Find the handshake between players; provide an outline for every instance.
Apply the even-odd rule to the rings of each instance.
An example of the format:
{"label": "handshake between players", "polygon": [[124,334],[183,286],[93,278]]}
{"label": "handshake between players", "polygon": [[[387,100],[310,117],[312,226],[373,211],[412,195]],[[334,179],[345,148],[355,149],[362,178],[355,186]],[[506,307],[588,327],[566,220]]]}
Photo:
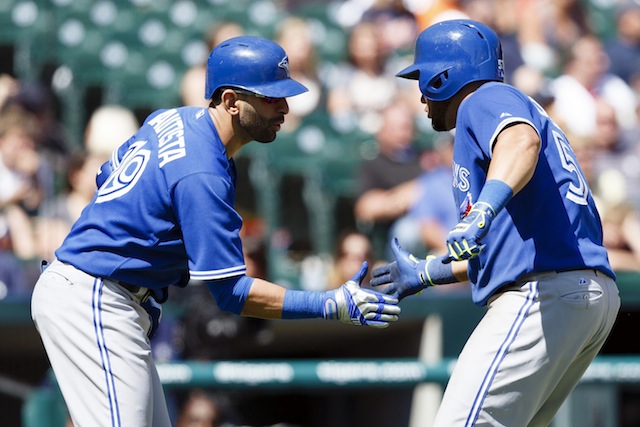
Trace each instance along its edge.
{"label": "handshake between players", "polygon": [[[383,292],[400,300],[407,296],[421,292],[426,287],[459,282],[467,278],[461,278],[462,270],[454,274],[451,262],[468,260],[477,256],[483,251],[484,247],[481,241],[486,234],[492,220],[495,216],[496,212],[490,203],[479,201],[471,207],[468,213],[448,234],[447,239],[448,254],[438,257],[430,255],[425,259],[421,260],[402,248],[395,237],[391,243],[395,261],[372,270],[372,279],[370,283],[373,287],[384,286]],[[463,269],[466,270],[466,262]]]}

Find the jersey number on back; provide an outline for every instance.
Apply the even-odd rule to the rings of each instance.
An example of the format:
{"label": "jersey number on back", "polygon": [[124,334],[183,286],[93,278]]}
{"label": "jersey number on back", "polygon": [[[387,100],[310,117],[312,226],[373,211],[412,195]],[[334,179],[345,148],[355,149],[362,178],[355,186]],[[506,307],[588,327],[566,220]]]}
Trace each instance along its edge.
{"label": "jersey number on back", "polygon": [[[565,137],[562,133],[552,129],[553,136],[559,155],[562,166],[570,174],[571,178],[566,196],[567,199],[579,205],[587,205],[589,190],[586,179],[583,174],[575,158],[575,154],[571,148]],[[547,113],[531,96],[529,99],[537,109],[539,113],[547,118],[557,127],[555,123]]]}
{"label": "jersey number on back", "polygon": [[126,152],[117,168],[111,174],[100,188],[98,192],[98,196],[95,203],[101,203],[118,198],[127,193],[133,188],[139,179],[147,165],[150,157],[150,150],[141,149],[148,141],[137,141],[130,145],[128,152]]}
{"label": "jersey number on back", "polygon": [[556,146],[558,150],[561,162],[564,169],[570,173],[572,177],[566,196],[571,201],[580,205],[587,205],[587,201],[589,190],[584,175],[579,167],[572,149],[562,134],[554,130],[552,130]]}

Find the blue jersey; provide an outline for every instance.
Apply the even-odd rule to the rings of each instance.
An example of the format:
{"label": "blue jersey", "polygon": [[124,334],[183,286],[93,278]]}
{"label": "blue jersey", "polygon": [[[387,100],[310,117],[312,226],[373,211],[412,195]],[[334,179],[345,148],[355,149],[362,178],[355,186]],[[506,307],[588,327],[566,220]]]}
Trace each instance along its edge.
{"label": "blue jersey", "polygon": [[588,184],[565,135],[538,104],[519,90],[507,84],[491,82],[483,85],[460,105],[457,118],[454,151],[454,195],[462,219],[476,200],[485,182],[492,154],[492,148],[499,133],[511,124],[524,123],[531,125],[539,135],[541,144],[537,167],[531,180],[506,206],[493,221],[489,232],[483,240],[487,247],[480,255],[469,262],[469,278],[472,284],[473,300],[477,305],[484,305],[490,296],[505,284],[511,283],[528,274],[591,268],[615,277],[608,261],[607,253],[602,243],[602,225]]}
{"label": "blue jersey", "polygon": [[158,290],[171,285],[185,286],[190,278],[201,280],[212,280],[244,274],[246,270],[239,233],[243,221],[234,209],[236,172],[233,160],[229,158],[206,108],[184,107],[176,109],[157,111],[149,116],[136,134],[115,152],[111,160],[113,171],[99,189],[91,203],[86,207],[55,255],[58,259],[92,275]]}

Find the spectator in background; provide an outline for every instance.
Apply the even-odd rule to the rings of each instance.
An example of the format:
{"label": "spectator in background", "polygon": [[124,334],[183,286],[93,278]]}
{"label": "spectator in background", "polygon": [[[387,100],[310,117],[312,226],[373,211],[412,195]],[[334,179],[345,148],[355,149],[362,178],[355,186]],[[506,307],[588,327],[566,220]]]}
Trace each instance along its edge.
{"label": "spectator in background", "polygon": [[11,97],[7,99],[7,105],[16,105],[32,115],[37,123],[37,130],[36,147],[39,152],[45,155],[50,162],[62,166],[64,157],[71,151],[66,130],[63,125],[56,117],[56,100],[50,89],[44,85],[36,82],[29,82],[19,81],[17,90]]}
{"label": "spectator in background", "polygon": [[138,129],[139,123],[134,113],[126,107],[118,105],[103,105],[94,111],[89,120],[85,130],[85,148],[88,153],[102,159],[102,162],[107,161],[115,149],[130,138]]}
{"label": "spectator in background", "polygon": [[511,84],[513,81],[513,76],[517,69],[524,65],[524,61],[521,54],[521,47],[518,38],[518,26],[516,4],[513,0],[461,0],[462,10],[468,18],[485,24],[494,29],[500,38],[504,58],[508,59],[504,61],[505,73],[505,81]]}
{"label": "spectator in background", "polygon": [[562,58],[580,39],[593,33],[589,23],[585,2],[578,0],[519,0],[516,8],[519,12],[519,38],[522,49],[523,59],[528,65],[541,70],[545,73],[552,73],[556,72]]}
{"label": "spectator in background", "polygon": [[618,123],[614,106],[605,100],[600,99],[596,103],[596,129],[593,140],[595,155],[593,162],[594,173],[598,177],[606,173],[612,173],[618,176],[614,185],[606,188],[602,188],[602,193],[613,195],[620,200],[624,199],[631,203],[636,209],[640,209],[640,189],[638,185],[640,181],[640,128],[624,129]]}
{"label": "spectator in background", "polygon": [[[31,130],[35,143],[34,147],[39,157],[38,175],[39,189],[42,201],[49,199],[61,190],[60,183],[66,172],[68,156],[71,150],[71,145],[65,127],[62,122],[57,119],[57,101],[50,88],[40,83],[31,81],[16,81],[16,91],[6,100],[5,109],[18,109],[31,116],[35,125]],[[37,213],[37,209],[33,209],[28,212],[32,217]]]}
{"label": "spectator in background", "polygon": [[431,25],[441,21],[453,19],[466,19],[467,15],[462,11],[461,0],[435,0],[427,2],[416,0],[409,0],[409,9],[412,10],[416,18],[420,32]]}
{"label": "spectator in background", "polygon": [[35,212],[43,199],[43,195],[40,189],[40,178],[38,174],[42,163],[39,153],[36,151],[37,123],[32,115],[17,107],[6,107],[0,114],[0,207],[14,204],[19,205],[27,212]]}
{"label": "spectator in background", "polygon": [[[203,88],[205,84],[206,66],[206,58],[204,58],[201,64],[193,66],[186,71],[181,80],[180,91],[181,100],[184,106],[193,106],[208,107],[209,101],[205,99]],[[226,21],[217,24],[212,27],[206,36],[206,40],[209,52],[222,41],[238,36],[244,35],[244,28],[238,23],[231,21]]]}
{"label": "spectator in background", "polygon": [[[537,1],[535,16],[540,20],[536,23],[540,26],[539,30],[547,43],[555,50],[562,52],[570,48],[581,38],[593,33],[592,29],[589,24],[587,6],[580,0],[547,0],[545,1]],[[533,18],[532,22],[536,22]]]}
{"label": "spectator in background", "polygon": [[381,111],[392,103],[398,87],[392,74],[387,69],[388,56],[384,52],[380,44],[376,25],[371,22],[361,22],[351,29],[348,42],[348,61],[339,65],[333,77],[328,83],[328,92],[327,107],[333,124],[336,129],[345,133],[355,131],[373,135],[380,127]]}
{"label": "spectator in background", "polygon": [[[371,267],[370,270],[376,267],[372,249],[372,243],[369,237],[364,233],[354,230],[349,229],[341,232],[337,239],[332,263],[327,280],[327,289],[335,289],[334,281],[341,280],[346,277],[346,281],[357,272],[364,261],[367,261]],[[369,282],[370,277],[369,272],[363,280],[363,285]]]}
{"label": "spectator in background", "polygon": [[7,74],[0,74],[0,110],[4,107],[9,99],[18,93],[19,89],[19,83],[16,79],[11,76]]}
{"label": "spectator in background", "polygon": [[34,116],[15,106],[4,107],[0,114],[0,215],[4,217],[12,243],[12,249],[18,258],[24,260],[32,259],[35,255],[35,247],[31,219],[36,213],[43,199],[42,187],[46,178],[51,179],[50,175],[42,173],[44,160],[36,150],[37,133],[34,131],[37,127]]}
{"label": "spectator in background", "polygon": [[0,214],[0,300],[27,298],[31,295],[31,284],[20,261],[13,252],[13,246],[7,222],[4,217]]}
{"label": "spectator in background", "polygon": [[[423,248],[411,252],[417,255],[434,255],[439,256],[447,253],[446,240],[447,234],[457,223],[459,219],[459,212],[452,195],[453,175],[452,171],[453,165],[453,133],[442,133],[434,142],[433,157],[435,157],[433,167],[422,173],[420,177],[416,178],[416,200],[410,209],[407,215],[412,218],[419,231],[419,241]],[[397,233],[398,239],[403,247],[410,247],[412,241],[403,236],[407,233]],[[413,226],[412,230],[415,235],[415,228]]]}
{"label": "spectator in background", "polygon": [[[413,254],[423,258],[430,255],[437,256],[445,255],[448,251],[446,244],[446,238],[450,230],[458,223],[460,216],[459,208],[456,204],[452,193],[453,179],[453,157],[454,133],[445,132],[439,134],[433,145],[433,149],[429,155],[430,159],[428,168],[416,180],[416,200],[406,215],[409,219],[399,223],[408,225],[405,229],[396,228],[392,230],[391,235],[395,234],[402,246],[414,248]],[[466,281],[436,288],[432,291],[446,293],[469,290],[469,282]],[[416,228],[418,232],[416,237]]]}
{"label": "spectator in background", "polygon": [[36,251],[35,255],[40,259],[53,260],[53,251],[59,247],[72,225],[79,217],[82,210],[92,200],[96,187],[96,174],[102,164],[110,157],[112,152],[122,143],[129,139],[138,130],[138,122],[132,111],[122,106],[116,105],[104,105],[95,110],[91,116],[86,127],[84,147],[71,153],[66,160],[65,174],[63,178],[64,186],[55,196],[47,199],[39,208],[34,222]]}
{"label": "spectator in background", "polygon": [[378,29],[379,41],[383,54],[388,55],[392,55],[397,51],[412,50],[415,39],[418,34],[418,25],[412,12],[407,9],[404,0],[376,0],[371,7],[364,12],[361,21],[374,23]]}
{"label": "spectator in background", "polygon": [[394,222],[406,213],[415,200],[416,192],[414,179],[422,173],[420,152],[414,147],[415,129],[411,108],[403,103],[394,102],[382,111],[381,127],[376,135],[378,153],[374,158],[363,161],[357,175],[357,195],[354,208],[354,215],[359,228],[367,233],[374,243],[374,255],[378,258],[384,258],[388,242],[388,234]]}
{"label": "spectator in background", "polygon": [[553,107],[554,97],[551,88],[552,79],[546,76],[542,71],[527,64],[524,64],[514,70],[510,80],[512,84],[519,89],[532,98],[545,109],[550,116],[554,117]]}
{"label": "spectator in background", "polygon": [[598,176],[594,170],[594,165],[598,158],[598,149],[592,138],[584,138],[574,135],[568,135],[577,158],[591,188],[594,199],[598,208],[603,226],[603,244],[609,253],[609,261],[614,271],[640,271],[640,246],[636,237],[640,234],[640,219],[637,208],[625,197],[625,189],[619,173],[615,170],[608,170]]}
{"label": "spectator in background", "polygon": [[230,421],[234,418],[229,403],[224,399],[210,393],[202,389],[193,389],[187,394],[186,399],[182,404],[176,420],[175,427],[218,427],[231,426]]}
{"label": "spectator in background", "polygon": [[326,112],[326,90],[318,75],[318,59],[311,35],[311,28],[306,20],[296,17],[289,17],[282,21],[278,29],[276,40],[288,54],[290,76],[305,85],[310,91],[288,100],[289,108],[287,120],[283,126],[282,132],[289,132],[295,130],[306,117],[318,111]]}
{"label": "spectator in background", "polygon": [[603,242],[608,251],[610,263],[614,271],[633,271],[640,272],[640,244],[637,237],[640,236],[640,216],[638,212],[631,204],[626,201],[621,201],[617,204],[610,201],[601,201],[598,205],[600,210],[603,226]]}
{"label": "spectator in background", "polygon": [[96,187],[96,174],[103,162],[102,156],[91,155],[84,150],[73,152],[68,161],[65,189],[55,197],[44,202],[39,210],[35,225],[38,257],[47,260],[53,260],[54,252],[61,244],[65,236],[69,233],[71,226],[79,217],[83,209],[93,198]]}
{"label": "spectator in background", "polygon": [[551,87],[554,97],[554,113],[560,124],[571,133],[586,136],[593,136],[596,130],[596,100],[601,97],[615,107],[617,120],[621,127],[628,129],[636,126],[637,120],[636,110],[638,105],[637,96],[630,87],[618,76],[608,73],[609,62],[600,40],[593,36],[584,36],[573,45],[564,67],[564,73],[552,81]]}
{"label": "spectator in background", "polygon": [[622,130],[618,123],[613,106],[603,100],[596,102],[596,130],[589,153],[591,156],[588,167],[593,183],[593,190],[602,220],[604,245],[608,249],[610,261],[613,269],[619,271],[640,271],[640,245],[637,238],[640,234],[640,191],[637,186],[640,181],[640,129]]}
{"label": "spectator in background", "polygon": [[634,89],[636,93],[640,94],[640,0],[623,0],[616,11],[615,30],[615,37],[606,43],[606,51],[610,59],[609,66],[609,72],[618,76],[621,78]]}

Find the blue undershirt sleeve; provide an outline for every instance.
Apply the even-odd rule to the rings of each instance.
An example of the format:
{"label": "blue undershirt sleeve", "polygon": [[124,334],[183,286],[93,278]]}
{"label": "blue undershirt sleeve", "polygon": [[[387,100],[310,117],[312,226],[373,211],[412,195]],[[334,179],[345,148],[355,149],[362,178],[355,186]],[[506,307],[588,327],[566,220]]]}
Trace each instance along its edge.
{"label": "blue undershirt sleeve", "polygon": [[221,310],[237,314],[241,314],[251,286],[253,282],[254,278],[244,275],[240,275],[218,280],[205,282],[214,297],[218,306]]}

